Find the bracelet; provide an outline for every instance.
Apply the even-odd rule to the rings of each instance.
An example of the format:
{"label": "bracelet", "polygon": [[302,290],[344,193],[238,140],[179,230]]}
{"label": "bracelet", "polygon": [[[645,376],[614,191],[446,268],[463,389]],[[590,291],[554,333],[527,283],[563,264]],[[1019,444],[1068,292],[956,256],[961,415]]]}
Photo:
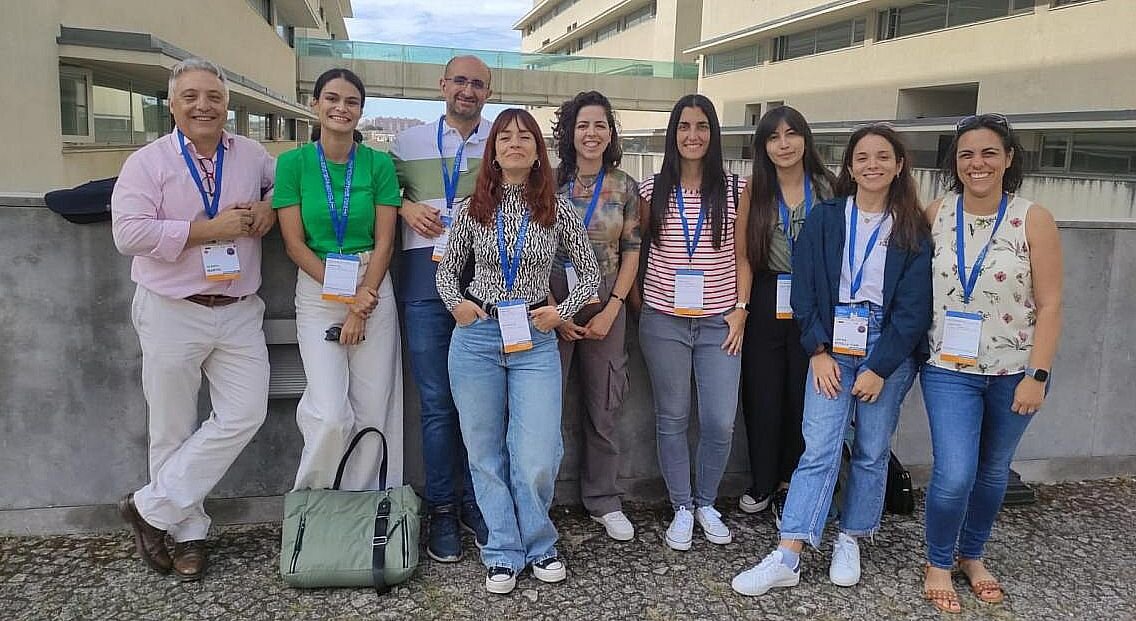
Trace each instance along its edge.
{"label": "bracelet", "polygon": [[619,301],[621,304],[625,302],[625,299],[614,292],[610,293],[610,297],[615,299]]}

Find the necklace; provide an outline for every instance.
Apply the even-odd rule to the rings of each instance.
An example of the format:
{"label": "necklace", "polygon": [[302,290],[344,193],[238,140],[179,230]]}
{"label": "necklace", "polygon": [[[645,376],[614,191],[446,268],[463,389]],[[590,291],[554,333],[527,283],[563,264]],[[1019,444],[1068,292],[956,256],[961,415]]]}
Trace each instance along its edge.
{"label": "necklace", "polygon": [[595,183],[598,178],[598,175],[586,175],[590,178],[590,182],[585,182],[584,177],[577,172],[576,179],[580,187],[585,190],[591,190]]}

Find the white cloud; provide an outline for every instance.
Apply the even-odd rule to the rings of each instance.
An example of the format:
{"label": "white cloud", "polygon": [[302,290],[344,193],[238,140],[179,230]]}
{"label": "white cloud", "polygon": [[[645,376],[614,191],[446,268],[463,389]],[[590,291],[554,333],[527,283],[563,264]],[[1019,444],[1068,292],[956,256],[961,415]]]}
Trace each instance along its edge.
{"label": "white cloud", "polygon": [[531,0],[495,0],[466,2],[450,0],[352,0],[354,18],[347,20],[348,32],[352,40],[494,50],[520,50],[520,33],[511,29],[513,23],[533,7]]}

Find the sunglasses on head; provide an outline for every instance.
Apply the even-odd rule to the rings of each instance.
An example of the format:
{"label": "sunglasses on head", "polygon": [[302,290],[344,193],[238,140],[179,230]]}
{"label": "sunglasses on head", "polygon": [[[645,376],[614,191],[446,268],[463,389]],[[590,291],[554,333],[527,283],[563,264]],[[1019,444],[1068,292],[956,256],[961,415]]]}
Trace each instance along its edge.
{"label": "sunglasses on head", "polygon": [[1008,130],[1010,126],[1008,120],[1004,115],[996,113],[985,113],[983,114],[966,116],[959,120],[956,126],[956,133],[960,133],[987,123],[996,125]]}

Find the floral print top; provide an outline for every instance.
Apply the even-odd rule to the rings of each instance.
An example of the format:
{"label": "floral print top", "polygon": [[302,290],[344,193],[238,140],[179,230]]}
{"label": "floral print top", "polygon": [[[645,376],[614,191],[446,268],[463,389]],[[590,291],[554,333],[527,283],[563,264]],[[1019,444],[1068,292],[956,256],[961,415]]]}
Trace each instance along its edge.
{"label": "floral print top", "polygon": [[[942,368],[975,374],[1000,375],[1021,373],[1026,368],[1032,347],[1036,315],[1030,261],[1030,250],[1026,237],[1026,215],[1033,202],[1016,195],[1011,196],[1003,221],[992,241],[990,237],[997,215],[979,216],[964,213],[965,258],[968,274],[983,246],[990,240],[990,246],[968,305],[963,303],[962,285],[958,275],[956,248],[956,216],[957,194],[949,194],[944,199],[932,227],[934,246],[932,269],[934,314],[929,334],[930,348],[929,363]],[[979,313],[983,316],[977,366],[963,366],[940,360],[945,313],[949,310]]]}

